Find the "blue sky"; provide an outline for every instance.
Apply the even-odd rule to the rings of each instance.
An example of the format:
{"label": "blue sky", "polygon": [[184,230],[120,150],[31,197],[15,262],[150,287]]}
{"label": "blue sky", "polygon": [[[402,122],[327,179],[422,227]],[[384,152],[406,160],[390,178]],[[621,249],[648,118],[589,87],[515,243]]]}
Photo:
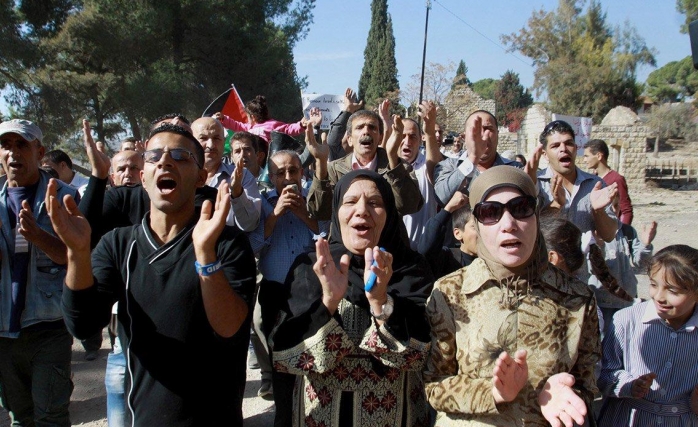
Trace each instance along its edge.
{"label": "blue sky", "polygon": [[[451,61],[458,63],[462,58],[468,68],[470,81],[476,81],[483,78],[498,78],[509,69],[519,74],[522,83],[526,88],[533,85],[533,68],[529,59],[517,54],[508,54],[501,46],[500,35],[513,33],[524,27],[535,9],[554,10],[558,4],[558,0],[491,0],[478,2],[471,0],[433,0],[430,12],[426,61],[445,64]],[[370,25],[370,0],[318,0],[314,12],[314,22],[306,38],[298,43],[294,50],[298,74],[308,78],[307,92],[341,94],[346,87],[357,88],[363,62],[363,54]],[[610,25],[622,25],[626,20],[634,25],[649,47],[654,47],[658,52],[656,58],[658,67],[691,54],[689,36],[678,31],[685,18],[675,10],[676,0],[600,0]],[[420,73],[421,67],[426,7],[426,0],[393,0],[388,2],[388,11],[391,15],[396,43],[396,57],[401,89],[405,88],[413,75]],[[646,66],[638,70],[638,81],[643,82],[654,68]]]}

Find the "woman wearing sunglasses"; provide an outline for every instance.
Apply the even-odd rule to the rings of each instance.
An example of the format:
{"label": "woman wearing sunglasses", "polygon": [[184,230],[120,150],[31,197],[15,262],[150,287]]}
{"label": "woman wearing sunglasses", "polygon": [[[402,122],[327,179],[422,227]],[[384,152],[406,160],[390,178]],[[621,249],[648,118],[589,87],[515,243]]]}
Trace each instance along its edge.
{"label": "woman wearing sunglasses", "polygon": [[432,349],[425,376],[427,398],[437,412],[436,426],[512,426],[535,425],[570,426],[583,423],[596,391],[594,367],[599,357],[599,336],[595,300],[586,285],[548,263],[548,254],[541,234],[535,184],[522,170],[508,166],[497,166],[486,171],[473,182],[470,194],[478,235],[478,258],[472,264],[437,281],[428,303],[427,312],[432,329]]}

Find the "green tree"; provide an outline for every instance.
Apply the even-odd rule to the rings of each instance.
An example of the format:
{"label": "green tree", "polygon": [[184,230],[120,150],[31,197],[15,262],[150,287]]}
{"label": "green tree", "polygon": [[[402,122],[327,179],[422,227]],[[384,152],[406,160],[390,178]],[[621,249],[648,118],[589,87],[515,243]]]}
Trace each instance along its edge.
{"label": "green tree", "polygon": [[654,71],[648,76],[645,89],[648,95],[658,102],[673,102],[682,101],[688,97],[693,97],[698,89],[698,72],[694,69],[691,55],[680,61],[673,61]]}
{"label": "green tree", "polygon": [[698,0],[677,0],[676,5],[677,11],[687,16],[680,29],[681,33],[688,33],[688,25],[692,22],[698,19]]}
{"label": "green tree", "polygon": [[[387,9],[387,0],[373,0],[371,6],[371,25],[364,54],[364,63],[358,86],[358,96],[365,101],[368,106],[376,106],[384,98],[390,94],[398,93],[399,87],[395,54],[395,41],[392,26],[392,21]],[[398,105],[398,99],[393,99],[393,105]]]}
{"label": "green tree", "polygon": [[495,91],[498,80],[490,78],[486,78],[477,81],[472,84],[471,88],[474,92],[480,96],[485,99],[495,99]]}
{"label": "green tree", "polygon": [[502,42],[509,46],[510,51],[518,51],[532,59],[535,70],[534,90],[539,94],[547,92],[550,110],[560,113],[579,116],[590,116],[596,121],[600,121],[611,108],[622,105],[634,108],[642,88],[636,81],[636,68],[642,64],[655,65],[654,50],[647,47],[644,41],[629,23],[613,29],[606,23],[606,17],[598,0],[592,0],[584,14],[582,10],[583,0],[560,0],[558,8],[550,12],[540,10],[533,13],[526,26],[516,33],[502,36]]}
{"label": "green tree", "polygon": [[468,69],[465,64],[464,60],[461,60],[456,71],[456,75],[453,81],[451,88],[452,91],[459,85],[465,85],[469,86],[473,85],[467,75]]}
{"label": "green tree", "polygon": [[676,105],[665,104],[655,108],[650,112],[647,124],[656,135],[654,147],[654,156],[658,156],[660,139],[673,138],[683,138],[689,140],[695,140],[698,136],[698,127],[694,121],[695,113],[694,107],[689,104],[684,103]]}
{"label": "green tree", "polygon": [[529,91],[520,84],[519,75],[511,70],[507,70],[495,84],[494,98],[496,102],[496,117],[499,125],[508,127],[510,131],[515,131],[519,129],[521,121],[525,115],[525,111],[533,102],[533,98]]}
{"label": "green tree", "polygon": [[[9,32],[36,52],[30,59],[17,55],[8,60],[3,49],[0,76],[6,69],[13,80],[5,79],[11,90],[9,100],[21,115],[35,119],[47,130],[51,142],[57,143],[73,136],[82,117],[88,117],[93,123],[99,138],[107,141],[122,130],[143,138],[149,121],[165,112],[180,112],[191,118],[198,117],[209,102],[233,82],[245,101],[260,93],[268,97],[273,117],[283,120],[298,119],[302,111],[298,93],[303,82],[296,74],[292,51],[294,44],[304,36],[312,19],[313,0],[266,0],[252,3],[244,0],[175,0],[170,2],[122,0],[85,0],[79,3],[65,0],[52,0],[50,13],[35,13],[32,23],[26,20],[20,9],[24,3],[0,0],[0,24],[6,20],[16,25],[8,30],[5,25],[0,25],[0,31]],[[13,13],[6,19],[5,11]]]}

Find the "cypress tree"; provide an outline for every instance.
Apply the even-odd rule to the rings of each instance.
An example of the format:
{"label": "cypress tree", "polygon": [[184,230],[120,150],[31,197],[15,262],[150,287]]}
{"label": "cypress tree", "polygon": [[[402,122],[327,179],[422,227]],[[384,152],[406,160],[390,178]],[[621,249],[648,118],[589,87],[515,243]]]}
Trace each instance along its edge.
{"label": "cypress tree", "polygon": [[395,56],[395,41],[393,33],[391,18],[387,11],[387,0],[373,0],[371,5],[372,19],[364,55],[364,64],[358,87],[358,94],[360,99],[364,99],[367,105],[374,106],[390,93],[399,89]]}
{"label": "cypress tree", "polygon": [[472,84],[467,75],[468,69],[465,64],[464,60],[461,60],[456,71],[456,76],[452,85],[451,90],[455,90],[456,86],[460,85],[464,85],[471,86]]}

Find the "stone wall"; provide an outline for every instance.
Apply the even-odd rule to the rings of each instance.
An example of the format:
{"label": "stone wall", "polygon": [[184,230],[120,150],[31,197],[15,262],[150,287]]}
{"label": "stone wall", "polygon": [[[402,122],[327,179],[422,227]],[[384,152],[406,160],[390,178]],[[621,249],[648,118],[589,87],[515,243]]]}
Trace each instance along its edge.
{"label": "stone wall", "polygon": [[494,100],[486,100],[474,92],[469,87],[465,86],[450,93],[444,102],[444,120],[447,131],[454,131],[459,133],[464,131],[466,118],[473,112],[479,110],[484,110],[496,115],[496,105]]}

